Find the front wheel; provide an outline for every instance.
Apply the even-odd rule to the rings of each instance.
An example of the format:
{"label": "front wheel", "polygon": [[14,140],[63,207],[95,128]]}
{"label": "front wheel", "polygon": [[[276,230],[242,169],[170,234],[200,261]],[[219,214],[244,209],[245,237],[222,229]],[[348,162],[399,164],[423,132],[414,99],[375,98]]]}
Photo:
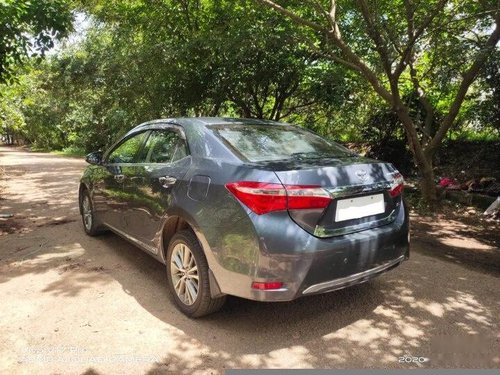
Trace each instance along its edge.
{"label": "front wheel", "polygon": [[211,297],[208,273],[209,269],[208,264],[201,247],[195,236],[191,231],[184,230],[175,234],[170,242],[167,254],[167,269],[168,283],[170,291],[178,308],[186,315],[193,318],[204,316],[216,311],[220,309],[225,301],[225,297],[213,298]]}
{"label": "front wheel", "polygon": [[81,206],[81,213],[83,226],[86,233],[91,236],[96,236],[104,231],[100,228],[98,226],[95,219],[95,214],[93,208],[92,200],[91,200],[89,192],[87,190],[83,190],[80,202]]}

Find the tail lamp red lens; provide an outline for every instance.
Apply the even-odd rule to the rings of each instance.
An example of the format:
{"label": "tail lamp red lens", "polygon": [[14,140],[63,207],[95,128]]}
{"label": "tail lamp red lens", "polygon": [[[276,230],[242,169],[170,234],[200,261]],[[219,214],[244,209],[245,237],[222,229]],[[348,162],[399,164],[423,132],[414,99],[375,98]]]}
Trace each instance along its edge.
{"label": "tail lamp red lens", "polygon": [[401,195],[404,189],[404,180],[402,175],[398,172],[392,174],[393,180],[391,184],[391,189],[390,187],[389,193],[393,198],[398,196]]}
{"label": "tail lamp red lens", "polygon": [[253,282],[251,286],[253,288],[251,289],[264,290],[273,290],[280,289],[283,287],[283,283],[281,282]]}
{"label": "tail lamp red lens", "polygon": [[307,185],[285,185],[273,183],[267,183],[247,181],[241,181],[226,184],[226,188],[237,198],[254,212],[259,215],[274,211],[293,209],[310,209],[323,208],[327,207],[331,200],[331,198],[327,191],[319,186]]}

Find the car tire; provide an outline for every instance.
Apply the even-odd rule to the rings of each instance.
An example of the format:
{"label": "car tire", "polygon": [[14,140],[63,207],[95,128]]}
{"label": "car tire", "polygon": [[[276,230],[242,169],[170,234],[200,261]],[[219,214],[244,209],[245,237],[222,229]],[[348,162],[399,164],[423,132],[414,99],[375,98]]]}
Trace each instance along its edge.
{"label": "car tire", "polygon": [[172,296],[178,309],[190,318],[196,318],[204,316],[219,310],[225,302],[225,296],[214,298],[211,297],[209,278],[209,269],[207,261],[202,248],[193,232],[189,230],[182,230],[175,234],[171,240],[168,248],[166,260],[168,284]]}
{"label": "car tire", "polygon": [[86,234],[90,236],[95,236],[101,234],[105,231],[97,223],[93,207],[93,203],[89,193],[87,190],[83,190],[80,199],[80,210],[82,218],[82,223]]}

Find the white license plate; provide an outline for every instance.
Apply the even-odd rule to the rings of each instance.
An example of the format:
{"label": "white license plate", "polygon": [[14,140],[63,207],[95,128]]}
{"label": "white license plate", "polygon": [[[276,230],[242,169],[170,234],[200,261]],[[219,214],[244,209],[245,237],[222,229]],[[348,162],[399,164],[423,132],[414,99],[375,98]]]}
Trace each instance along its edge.
{"label": "white license plate", "polygon": [[338,200],[337,205],[335,220],[337,222],[354,219],[375,215],[385,212],[384,194],[377,194],[368,196]]}

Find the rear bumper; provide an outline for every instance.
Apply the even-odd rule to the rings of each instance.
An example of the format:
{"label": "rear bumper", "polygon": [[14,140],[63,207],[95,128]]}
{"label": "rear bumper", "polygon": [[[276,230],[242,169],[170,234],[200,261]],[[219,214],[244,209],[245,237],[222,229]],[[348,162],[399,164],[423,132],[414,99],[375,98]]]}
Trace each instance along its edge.
{"label": "rear bumper", "polygon": [[[338,253],[334,250],[327,254],[314,257],[310,263],[304,260],[290,261],[287,268],[297,270],[287,273],[276,272],[276,277],[256,278],[257,281],[278,281],[285,280],[282,289],[265,291],[257,290],[250,290],[248,282],[245,290],[231,290],[227,294],[232,294],[245,298],[253,300],[267,302],[290,301],[305,296],[331,292],[366,282],[395,268],[409,257],[409,246],[391,246],[391,254],[398,253],[395,258],[387,258],[387,248],[379,248],[378,253],[385,260],[364,263],[353,267],[343,266],[332,260],[338,257]],[[345,254],[341,253],[341,259],[349,259],[349,257],[343,258]],[[369,253],[377,253],[375,248]],[[356,253],[355,247],[352,252]]]}
{"label": "rear bumper", "polygon": [[405,255],[401,255],[400,257],[368,270],[344,277],[312,285],[303,290],[301,294],[305,295],[330,292],[365,282],[383,273],[400,265],[405,259]]}
{"label": "rear bumper", "polygon": [[[254,235],[249,236],[250,231],[242,228],[245,234],[228,236],[221,233],[218,238],[221,242],[218,261],[209,263],[222,293],[259,301],[289,301],[304,296],[332,291],[364,282],[394,268],[409,257],[408,216],[404,205],[392,223],[363,231],[330,238],[319,238],[309,234],[292,221],[286,212],[278,212],[273,215],[266,215],[250,217]],[[254,282],[283,282],[283,287],[276,290],[253,290],[250,285]],[[228,257],[223,255],[231,244],[234,249],[234,256]]]}

